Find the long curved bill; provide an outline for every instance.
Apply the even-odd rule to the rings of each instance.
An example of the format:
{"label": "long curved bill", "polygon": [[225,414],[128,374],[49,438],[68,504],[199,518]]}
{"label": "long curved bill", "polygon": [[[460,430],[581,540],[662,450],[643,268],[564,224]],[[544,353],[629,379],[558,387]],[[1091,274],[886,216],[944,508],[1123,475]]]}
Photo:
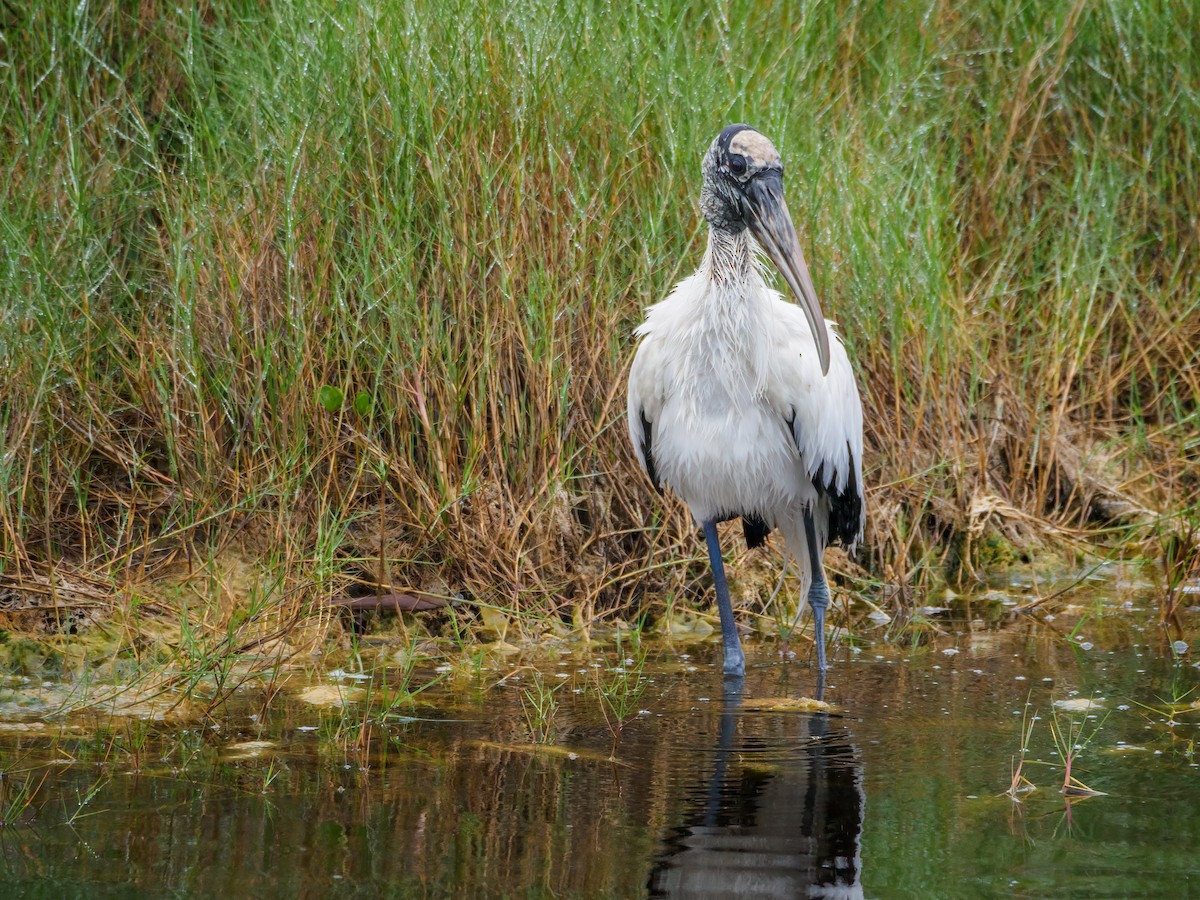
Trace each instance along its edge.
{"label": "long curved bill", "polygon": [[781,173],[765,171],[748,184],[746,194],[750,214],[746,218],[752,234],[780,271],[805,314],[815,339],[822,375],[828,374],[830,359],[828,331],[802,251],[783,194]]}

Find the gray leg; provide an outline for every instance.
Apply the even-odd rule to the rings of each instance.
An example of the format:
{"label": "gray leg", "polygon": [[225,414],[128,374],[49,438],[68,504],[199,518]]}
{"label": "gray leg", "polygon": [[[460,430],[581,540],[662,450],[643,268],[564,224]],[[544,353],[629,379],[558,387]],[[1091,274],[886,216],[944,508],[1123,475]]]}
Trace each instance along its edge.
{"label": "gray leg", "polygon": [[724,673],[728,676],[742,677],[744,673],[744,656],[738,636],[724,569],[716,527],[714,521],[706,521],[702,523],[710,560],[721,622],[724,651]]}
{"label": "gray leg", "polygon": [[818,669],[823,677],[826,670],[824,625],[825,621],[825,612],[829,604],[830,598],[823,570],[823,557],[822,548],[818,547],[816,530],[811,511],[804,512],[804,522],[812,574],[812,580],[808,596],[808,601],[813,611],[814,627],[814,638],[816,643]]}

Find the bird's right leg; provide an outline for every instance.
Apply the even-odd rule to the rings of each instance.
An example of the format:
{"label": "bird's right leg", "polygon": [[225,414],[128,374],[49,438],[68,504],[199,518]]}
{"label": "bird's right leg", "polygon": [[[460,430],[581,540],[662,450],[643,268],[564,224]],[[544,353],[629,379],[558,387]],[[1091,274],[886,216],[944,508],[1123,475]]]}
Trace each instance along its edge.
{"label": "bird's right leg", "polygon": [[721,623],[724,652],[724,672],[726,676],[743,677],[745,668],[744,656],[738,635],[726,578],[715,522],[710,520],[702,523],[709,555]]}

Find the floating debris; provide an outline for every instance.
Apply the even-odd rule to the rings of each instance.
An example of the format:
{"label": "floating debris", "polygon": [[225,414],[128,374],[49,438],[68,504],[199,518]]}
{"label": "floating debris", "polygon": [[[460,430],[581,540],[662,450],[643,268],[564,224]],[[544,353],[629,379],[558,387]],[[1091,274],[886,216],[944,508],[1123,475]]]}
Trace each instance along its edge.
{"label": "floating debris", "polygon": [[278,748],[278,742],[262,740],[248,740],[227,745],[222,754],[223,758],[233,760],[251,758],[260,756],[267,752]]}
{"label": "floating debris", "polygon": [[710,622],[702,618],[694,618],[676,615],[670,618],[665,628],[661,629],[667,638],[681,638],[686,639],[703,638],[712,634],[714,629]]}
{"label": "floating debris", "polygon": [[538,756],[549,756],[575,761],[614,763],[620,765],[627,765],[606,754],[584,749],[572,748],[551,744],[513,744],[482,740],[470,741],[472,746],[485,750],[526,754]]}
{"label": "floating debris", "polygon": [[1103,708],[1103,702],[1106,698],[1085,698],[1077,697],[1077,698],[1058,700],[1054,701],[1053,705],[1058,708],[1069,711],[1085,711]]}
{"label": "floating debris", "polygon": [[1069,798],[1076,798],[1080,799],[1084,798],[1100,796],[1108,796],[1105,792],[1095,790],[1090,788],[1074,777],[1068,776],[1060,793]]}
{"label": "floating debris", "polygon": [[812,712],[826,712],[833,711],[834,707],[826,702],[806,697],[798,698],[762,698],[743,701],[742,708],[749,711],[764,712],[789,711]]}
{"label": "floating debris", "polygon": [[503,658],[519,654],[523,651],[520,647],[502,639],[480,645],[482,650],[489,654]]}
{"label": "floating debris", "polygon": [[356,702],[363,697],[364,691],[360,688],[345,687],[338,685],[313,685],[299,692],[297,698],[303,702],[318,706],[327,706],[331,707],[344,706],[350,703]]}

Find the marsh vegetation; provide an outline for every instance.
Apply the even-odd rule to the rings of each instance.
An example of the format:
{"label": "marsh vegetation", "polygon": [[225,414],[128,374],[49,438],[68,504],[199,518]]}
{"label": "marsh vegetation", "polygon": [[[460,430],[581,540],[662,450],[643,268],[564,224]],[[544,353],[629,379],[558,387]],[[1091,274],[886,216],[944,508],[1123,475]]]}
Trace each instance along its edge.
{"label": "marsh vegetation", "polygon": [[[67,672],[85,686],[144,680],[206,706],[252,675],[270,688],[283,666],[331,647],[352,661],[359,638],[340,600],[385,595],[445,605],[395,626],[400,655],[459,648],[464,666],[481,635],[505,645],[637,619],[669,628],[704,629],[706,573],[686,510],[647,491],[625,444],[622,406],[633,324],[699,259],[704,235],[695,205],[700,154],[723,123],[746,120],[774,137],[787,163],[790,202],[825,310],[841,324],[862,385],[866,422],[867,540],[860,560],[832,560],[843,626],[854,598],[907,614],[947,585],[963,591],[995,567],[1135,555],[1161,562],[1163,614],[1178,627],[1198,578],[1200,342],[1200,14],[1192,3],[869,2],[600,4],[505,0],[483,4],[88,1],[0,5],[0,617],[11,670]],[[734,587],[746,614],[771,632],[778,562],[759,553]],[[537,721],[558,695],[534,689],[526,714]]]}

